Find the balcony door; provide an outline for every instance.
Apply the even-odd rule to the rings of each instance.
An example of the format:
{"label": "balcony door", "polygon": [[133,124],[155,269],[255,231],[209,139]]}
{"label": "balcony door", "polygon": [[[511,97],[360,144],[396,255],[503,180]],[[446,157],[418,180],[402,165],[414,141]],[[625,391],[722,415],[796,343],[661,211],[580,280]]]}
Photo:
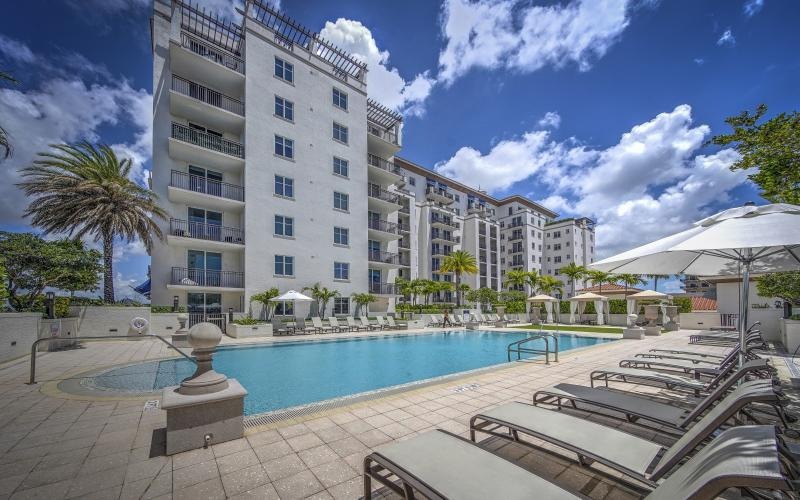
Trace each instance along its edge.
{"label": "balcony door", "polygon": [[221,281],[222,254],[215,252],[209,252],[194,250],[187,250],[187,270],[189,279],[201,286],[221,286],[220,279]]}
{"label": "balcony door", "polygon": [[368,249],[370,258],[376,260],[381,260],[381,245],[379,241],[373,240],[368,240]]}
{"label": "balcony door", "polygon": [[380,293],[380,285],[382,281],[382,275],[381,270],[375,269],[368,269],[369,288],[372,293]]}
{"label": "balcony door", "polygon": [[213,293],[187,293],[187,309],[190,319],[190,326],[200,322],[218,319],[222,314],[221,294]]}
{"label": "balcony door", "polygon": [[222,213],[198,208],[188,207],[188,214],[189,232],[191,237],[201,239],[217,241],[221,241]]}
{"label": "balcony door", "polygon": [[381,214],[377,212],[369,211],[368,214],[368,227],[378,229],[380,229],[380,218]]}
{"label": "balcony door", "polygon": [[190,182],[189,188],[190,190],[215,196],[222,196],[222,187],[223,175],[222,173],[190,165],[189,168]]}

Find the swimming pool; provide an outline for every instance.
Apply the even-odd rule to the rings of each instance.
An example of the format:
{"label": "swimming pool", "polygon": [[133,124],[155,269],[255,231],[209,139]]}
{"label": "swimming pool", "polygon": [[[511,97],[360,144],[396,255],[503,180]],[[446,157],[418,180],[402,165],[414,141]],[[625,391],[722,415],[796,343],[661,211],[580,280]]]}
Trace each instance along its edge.
{"label": "swimming pool", "polygon": [[[285,342],[239,347],[220,347],[214,357],[214,369],[238,381],[249,391],[245,401],[245,415],[252,415],[390,387],[487,367],[507,362],[507,347],[509,343],[526,338],[533,332],[498,332],[453,330],[413,335],[393,335],[324,340]],[[134,392],[150,392],[179,383],[194,372],[194,365],[185,359],[148,362],[113,369],[89,378],[90,386],[101,389]],[[614,341],[609,339],[559,333],[559,352]],[[543,348],[544,340],[531,341],[531,347]]]}

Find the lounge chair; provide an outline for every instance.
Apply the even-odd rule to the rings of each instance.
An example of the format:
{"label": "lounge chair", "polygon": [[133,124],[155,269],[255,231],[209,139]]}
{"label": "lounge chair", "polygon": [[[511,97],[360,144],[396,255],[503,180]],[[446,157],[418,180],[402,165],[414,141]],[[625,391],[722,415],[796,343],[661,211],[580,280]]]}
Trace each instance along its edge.
{"label": "lounge chair", "polygon": [[[577,499],[586,497],[580,494],[574,494],[464,439],[441,430],[433,430],[400,442],[380,446],[364,460],[363,499],[372,499],[372,478],[405,498],[414,498],[416,491],[428,499],[480,500],[491,498],[514,500],[537,498],[558,499]],[[773,426],[743,426],[726,430],[655,488],[646,498],[650,500],[674,499],[678,498],[694,500],[713,498],[731,488],[758,488],[768,490],[792,492],[793,466],[782,459],[783,444]]]}
{"label": "lounge chair", "polygon": [[406,329],[408,325],[400,325],[396,323],[393,316],[388,316],[387,315],[386,320],[390,329],[398,330],[399,329]]}
{"label": "lounge chair", "polygon": [[307,326],[304,319],[299,319],[296,321],[295,332],[299,332],[309,334],[317,333],[321,330],[314,326]]}
{"label": "lounge chair", "polygon": [[334,332],[344,332],[349,331],[349,326],[341,325],[338,322],[338,318],[334,316],[329,316],[328,319],[330,325]]}
{"label": "lounge chair", "polygon": [[333,327],[329,326],[325,326],[322,322],[321,318],[317,317],[312,317],[311,319],[313,324],[315,328],[317,328],[320,333],[330,333],[333,331]]}
{"label": "lounge chair", "polygon": [[[721,371],[725,369],[729,364],[738,362],[739,354],[735,351],[731,351],[726,357],[715,362],[707,360],[697,359],[677,359],[645,358],[639,357],[624,359],[619,362],[619,366],[625,368],[636,368],[677,371],[698,376],[702,375],[707,376],[715,376]],[[755,359],[758,357],[748,351],[748,359]]]}
{"label": "lounge chair", "polygon": [[346,319],[347,324],[351,331],[367,331],[371,328],[361,325],[360,326],[352,316],[347,316]]}
{"label": "lounge chair", "polygon": [[692,426],[669,448],[654,442],[610,427],[561,412],[518,402],[508,403],[473,416],[470,421],[470,439],[475,442],[476,431],[526,444],[518,438],[523,434],[552,444],[577,455],[579,463],[587,467],[596,462],[653,487],[698,446],[741,410],[743,405],[760,401],[776,401],[777,397],[770,381],[752,381],[739,386],[709,411]]}
{"label": "lounge chair", "polygon": [[290,333],[288,328],[285,326],[281,320],[275,318],[271,321],[273,328],[273,335],[285,335]]}
{"label": "lounge chair", "polygon": [[379,329],[380,329],[380,327],[374,324],[370,323],[368,317],[364,316],[360,316],[359,320],[360,319],[362,326],[372,331]]}
{"label": "lounge chair", "polygon": [[388,323],[386,323],[384,317],[379,315],[376,315],[376,323],[378,327],[382,330],[389,329],[390,327]]}
{"label": "lounge chair", "polygon": [[452,316],[453,320],[453,324],[456,326],[463,326],[464,322],[461,315],[459,314],[453,314]]}
{"label": "lounge chair", "polygon": [[437,327],[442,325],[442,320],[438,319],[438,315],[431,314],[430,316],[430,320],[427,325],[429,327]]}

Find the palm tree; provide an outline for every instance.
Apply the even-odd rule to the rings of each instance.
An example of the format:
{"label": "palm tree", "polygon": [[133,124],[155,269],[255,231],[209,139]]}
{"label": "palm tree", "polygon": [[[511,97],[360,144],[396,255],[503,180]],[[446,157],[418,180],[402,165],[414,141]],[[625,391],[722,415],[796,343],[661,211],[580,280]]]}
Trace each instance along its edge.
{"label": "palm tree", "polygon": [[[11,156],[12,152],[12,148],[10,142],[8,134],[4,128],[0,125],[0,149],[4,149],[3,158],[7,158]],[[17,83],[17,81],[10,75],[1,71],[0,72],[0,81],[4,80],[13,83]]]}
{"label": "palm tree", "polygon": [[156,194],[128,178],[132,167],[131,159],[119,159],[108,145],[97,146],[85,141],[75,146],[66,144],[54,145],[55,152],[40,153],[34,164],[21,170],[24,180],[19,185],[27,196],[35,197],[23,215],[32,217],[32,224],[43,229],[44,233],[66,233],[78,239],[90,235],[102,242],[104,262],[104,302],[114,303],[114,283],[113,258],[115,238],[120,237],[128,243],[139,238],[149,252],[155,239],[163,240],[164,236],[154,218],[166,219],[167,213],[158,206]]}
{"label": "palm tree", "polygon": [[506,285],[515,287],[520,287],[524,288],[528,281],[528,273],[520,269],[513,269],[506,272],[505,277]]}
{"label": "palm tree", "polygon": [[339,296],[341,294],[335,290],[331,290],[324,287],[320,292],[318,297],[321,303],[321,318],[325,319],[325,314],[328,302],[332,299]]}
{"label": "palm tree", "polygon": [[475,274],[478,272],[477,261],[473,255],[463,250],[456,250],[451,253],[444,259],[440,267],[441,271],[454,273],[456,279],[455,283],[457,292],[456,302],[456,306],[460,308],[461,302],[461,292],[458,287],[461,283],[461,278],[463,273],[470,274]]}
{"label": "palm tree", "polygon": [[278,288],[274,287],[250,296],[250,302],[258,302],[262,304],[261,314],[268,322],[271,318],[271,315],[275,308],[275,304],[272,300],[280,295]]}
{"label": "palm tree", "polygon": [[616,282],[622,282],[625,286],[625,296],[627,296],[628,287],[631,286],[642,285],[646,284],[646,280],[642,279],[640,275],[628,273],[625,273],[616,275]]}
{"label": "palm tree", "polygon": [[430,296],[440,290],[439,289],[438,282],[431,280],[419,280],[422,282],[421,287],[421,293],[424,297],[425,305],[429,305],[430,301]]}
{"label": "palm tree", "polygon": [[572,290],[572,295],[574,296],[576,292],[576,282],[583,279],[587,277],[588,270],[584,266],[578,265],[572,262],[567,265],[560,268],[559,272],[569,278]]}
{"label": "palm tree", "polygon": [[313,285],[305,287],[301,290],[309,292],[311,296],[315,301],[317,313],[323,318],[325,317],[325,311],[328,301],[333,298],[339,296],[339,292],[324,287],[318,282]]}
{"label": "palm tree", "polygon": [[645,276],[649,279],[653,279],[654,281],[654,290],[657,291],[658,285],[658,280],[662,278],[666,279],[670,277],[670,275],[666,274],[646,274]]}
{"label": "palm tree", "polygon": [[602,290],[602,285],[605,283],[612,283],[616,281],[615,277],[612,273],[596,270],[588,270],[588,278],[592,283],[594,285],[599,285],[598,293],[601,294]]}
{"label": "palm tree", "polygon": [[362,307],[367,306],[371,303],[377,300],[376,296],[369,293],[353,293],[352,298],[356,305],[356,316],[359,316],[361,311]]}
{"label": "palm tree", "polygon": [[540,288],[540,283],[542,278],[537,271],[533,270],[526,273],[526,282],[530,290],[530,295],[535,295]]}
{"label": "palm tree", "polygon": [[540,277],[538,281],[538,287],[540,292],[547,295],[551,295],[557,292],[563,294],[563,285],[562,281],[552,276],[546,275]]}

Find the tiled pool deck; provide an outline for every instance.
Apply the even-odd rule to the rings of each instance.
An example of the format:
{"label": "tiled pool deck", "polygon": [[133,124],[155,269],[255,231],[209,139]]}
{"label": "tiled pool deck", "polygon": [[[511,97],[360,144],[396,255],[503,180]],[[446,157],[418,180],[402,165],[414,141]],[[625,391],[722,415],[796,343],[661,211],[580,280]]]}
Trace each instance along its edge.
{"label": "tiled pool deck", "polygon": [[[466,436],[468,419],[477,412],[508,401],[529,401],[533,391],[563,382],[588,385],[589,372],[601,366],[615,366],[619,359],[656,347],[686,348],[689,332],[680,331],[639,341],[623,340],[561,355],[560,363],[526,362],[307,416],[247,430],[245,438],[168,457],[163,455],[166,413],[158,409],[144,409],[144,399],[113,400],[67,395],[57,389],[58,382],[104,366],[171,356],[165,345],[152,341],[119,341],[86,343],[84,348],[42,355],[38,359],[37,385],[27,385],[28,367],[27,359],[0,366],[0,498],[71,498],[124,499],[174,498],[205,499],[227,498],[358,498],[362,496],[361,463],[372,447],[438,427]],[[492,438],[482,445],[567,488],[598,499],[636,498],[637,492],[614,481],[615,474],[586,469],[551,454]],[[627,425],[625,429],[659,442],[659,434]],[[615,421],[596,416],[591,419],[621,425]]]}

